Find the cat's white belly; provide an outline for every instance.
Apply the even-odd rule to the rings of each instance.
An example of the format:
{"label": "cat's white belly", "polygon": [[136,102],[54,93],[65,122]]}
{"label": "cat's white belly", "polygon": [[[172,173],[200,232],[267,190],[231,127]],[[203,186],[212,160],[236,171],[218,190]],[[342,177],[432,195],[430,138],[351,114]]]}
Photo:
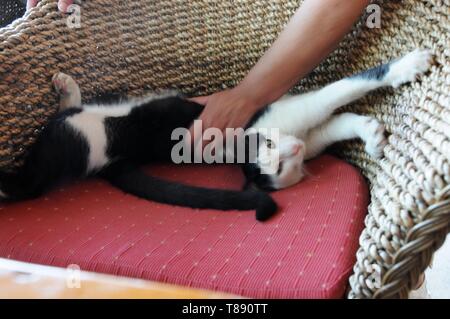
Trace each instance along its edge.
{"label": "cat's white belly", "polygon": [[107,137],[104,124],[103,123],[105,115],[86,112],[81,112],[70,117],[66,120],[79,134],[85,138],[89,146],[89,152],[87,172],[88,173],[98,170],[105,166],[109,161],[106,153],[107,149]]}

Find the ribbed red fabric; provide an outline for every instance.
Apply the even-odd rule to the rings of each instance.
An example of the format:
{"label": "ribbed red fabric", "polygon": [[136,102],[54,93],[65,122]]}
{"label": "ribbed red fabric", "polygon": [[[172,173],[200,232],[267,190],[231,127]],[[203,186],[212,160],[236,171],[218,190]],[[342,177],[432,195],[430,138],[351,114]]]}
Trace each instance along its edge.
{"label": "ribbed red fabric", "polygon": [[[306,164],[309,176],[295,187],[275,193],[274,197],[281,206],[278,216],[265,223],[256,223],[253,212],[237,212],[203,211],[154,203],[129,196],[99,180],[84,181],[57,190],[38,200],[0,206],[0,256],[23,261],[64,267],[70,264],[77,264],[84,270],[107,273],[222,291],[257,298],[343,298],[348,277],[351,271],[368,202],[368,190],[365,181],[356,169],[341,160],[325,155]],[[238,189],[243,181],[240,170],[231,166],[183,166],[162,165],[148,169],[153,174],[197,185]]]}

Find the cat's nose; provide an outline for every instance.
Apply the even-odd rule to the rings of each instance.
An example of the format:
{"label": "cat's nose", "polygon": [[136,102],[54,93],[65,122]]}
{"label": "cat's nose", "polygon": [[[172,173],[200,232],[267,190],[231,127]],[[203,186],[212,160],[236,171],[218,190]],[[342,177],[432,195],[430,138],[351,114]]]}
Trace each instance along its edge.
{"label": "cat's nose", "polygon": [[300,144],[295,144],[292,149],[292,154],[294,155],[298,155],[300,152],[302,148],[302,145]]}

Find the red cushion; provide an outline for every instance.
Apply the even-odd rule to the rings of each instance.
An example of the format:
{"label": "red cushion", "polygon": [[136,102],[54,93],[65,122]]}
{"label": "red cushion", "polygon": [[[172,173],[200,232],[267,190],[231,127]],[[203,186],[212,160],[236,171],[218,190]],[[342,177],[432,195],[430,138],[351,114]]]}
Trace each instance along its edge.
{"label": "red cushion", "polygon": [[[363,178],[356,169],[341,160],[325,155],[307,164],[309,177],[293,188],[275,193],[274,197],[281,206],[278,216],[265,223],[255,222],[254,212],[237,212],[203,211],[160,204],[139,199],[125,194],[100,180],[85,181],[56,190],[44,197],[36,200],[0,206],[0,257],[64,267],[70,264],[78,264],[82,269],[228,292],[250,297],[267,298],[336,298],[343,297],[355,256],[368,202],[368,190]],[[162,165],[148,170],[155,174],[197,185],[233,188],[239,188],[243,180],[239,168],[230,166],[186,166]]]}

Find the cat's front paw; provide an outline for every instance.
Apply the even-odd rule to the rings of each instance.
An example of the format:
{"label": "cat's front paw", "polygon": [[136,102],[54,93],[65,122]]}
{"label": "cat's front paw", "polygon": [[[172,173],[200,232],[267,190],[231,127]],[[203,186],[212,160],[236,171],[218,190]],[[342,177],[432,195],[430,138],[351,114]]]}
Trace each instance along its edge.
{"label": "cat's front paw", "polygon": [[383,155],[384,148],[387,144],[387,140],[385,136],[385,126],[374,118],[368,117],[365,124],[365,130],[364,134],[366,138],[365,139],[365,149],[368,154],[373,157],[378,159],[382,157]]}
{"label": "cat's front paw", "polygon": [[403,84],[415,81],[419,77],[429,70],[432,64],[433,60],[433,56],[430,50],[423,50],[417,49],[391,64],[389,72],[387,76],[388,81],[395,89]]}
{"label": "cat's front paw", "polygon": [[78,86],[73,78],[65,73],[60,72],[58,73],[57,73],[53,76],[52,81],[54,87],[57,93],[61,95],[70,95],[76,92],[78,87]]}

